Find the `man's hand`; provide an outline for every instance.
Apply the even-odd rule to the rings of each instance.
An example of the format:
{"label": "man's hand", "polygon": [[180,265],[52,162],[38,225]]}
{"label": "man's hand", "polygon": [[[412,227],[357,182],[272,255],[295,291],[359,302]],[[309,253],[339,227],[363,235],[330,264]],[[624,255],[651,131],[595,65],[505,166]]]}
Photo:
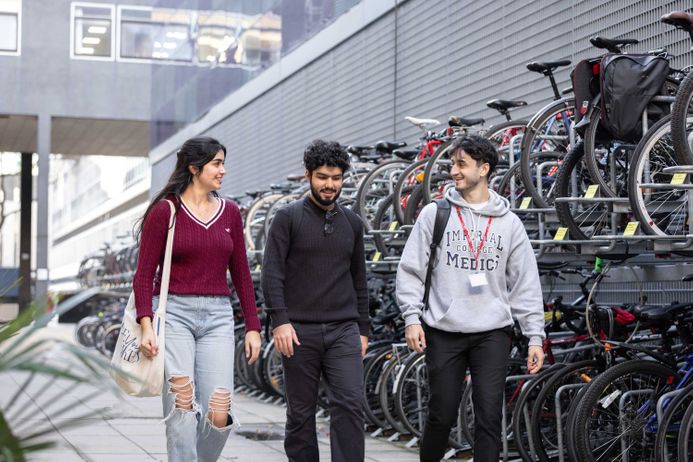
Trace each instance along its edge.
{"label": "man's hand", "polygon": [[286,357],[291,357],[294,353],[294,342],[297,346],[301,346],[293,326],[289,323],[285,323],[273,329],[273,336],[277,350]]}
{"label": "man's hand", "polygon": [[259,332],[255,331],[248,331],[245,335],[245,356],[251,366],[258,358],[261,351],[261,337]]}
{"label": "man's hand", "polygon": [[362,358],[365,357],[366,351],[367,351],[369,338],[366,336],[361,335],[360,337],[361,343],[361,352]]}
{"label": "man's hand", "polygon": [[536,374],[541,368],[543,364],[544,358],[544,354],[542,346],[537,345],[529,346],[527,365],[529,374]]}
{"label": "man's hand", "polygon": [[418,353],[423,353],[426,348],[426,343],[424,330],[420,324],[415,324],[405,327],[405,337],[408,347]]}
{"label": "man's hand", "polygon": [[152,326],[152,322],[150,317],[143,317],[140,321],[142,332],[142,337],[140,345],[140,349],[146,358],[151,359],[158,354],[159,350],[157,343],[156,335]]}

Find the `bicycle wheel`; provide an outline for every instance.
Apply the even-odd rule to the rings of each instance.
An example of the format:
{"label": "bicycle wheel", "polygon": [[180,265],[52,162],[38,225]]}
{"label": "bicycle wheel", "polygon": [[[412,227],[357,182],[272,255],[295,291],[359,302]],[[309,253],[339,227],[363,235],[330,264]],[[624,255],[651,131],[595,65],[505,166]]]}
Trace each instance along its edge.
{"label": "bicycle wheel", "polygon": [[263,196],[254,202],[247,211],[244,226],[244,235],[246,246],[248,250],[262,250],[255,247],[256,236],[263,232],[266,213],[270,206],[277,200],[283,197],[284,195],[280,193],[273,193]]}
{"label": "bicycle wheel", "polygon": [[693,404],[690,404],[682,419],[677,440],[677,456],[679,461],[686,461],[693,460]]}
{"label": "bicycle wheel", "polygon": [[105,330],[101,339],[100,344],[99,350],[108,358],[112,357],[116,347],[117,342],[121,327],[120,322],[118,324],[112,325]]}
{"label": "bicycle wheel", "polygon": [[284,388],[283,370],[281,354],[275,347],[274,339],[272,339],[265,348],[263,352],[263,367],[262,371],[263,375],[263,379],[275,395],[281,397],[285,397]]}
{"label": "bicycle wheel", "polygon": [[449,151],[454,139],[441,144],[430,158],[426,166],[422,183],[423,189],[423,206],[436,199],[442,197],[442,192],[447,184],[453,183],[450,174],[451,162],[449,158]]}
{"label": "bicycle wheel", "polygon": [[412,164],[403,171],[398,180],[393,191],[393,204],[396,218],[399,223],[404,223],[404,212],[410,196],[414,188],[422,182],[425,169],[429,159],[425,158],[417,161]]}
{"label": "bicycle wheel", "polygon": [[375,167],[363,180],[359,186],[355,202],[356,209],[351,209],[356,211],[361,217],[368,231],[372,227],[373,218],[377,209],[377,205],[380,200],[391,194],[399,177],[410,164],[409,161],[395,159],[387,161]]}
{"label": "bicycle wheel", "polygon": [[[532,428],[531,435],[536,456],[542,462],[549,462],[559,452],[556,402],[556,393],[563,385],[586,384],[598,373],[598,360],[587,360],[569,365],[554,374],[546,383],[539,393],[532,408],[530,424]],[[578,389],[573,389],[561,395],[561,407],[568,407],[577,394]],[[562,412],[561,417],[561,424],[564,433],[568,413]]]}
{"label": "bicycle wheel", "polygon": [[428,378],[424,354],[418,354],[408,357],[407,361],[403,366],[397,381],[397,386],[394,392],[395,411],[399,420],[407,430],[417,437],[422,435],[427,416],[428,398]]}
{"label": "bicycle wheel", "polygon": [[383,370],[378,380],[377,387],[377,391],[380,401],[380,406],[383,412],[383,416],[386,422],[397,432],[401,434],[405,434],[409,432],[396,417],[393,389],[397,375],[401,369],[401,365],[397,357],[393,355],[393,357],[384,365]]}
{"label": "bicycle wheel", "polygon": [[604,197],[625,197],[626,193],[629,160],[635,148],[633,144],[613,139],[610,135],[603,133],[600,126],[601,110],[598,105],[592,112],[589,125],[585,131],[584,140],[584,162],[593,183],[598,185],[600,190]]}
{"label": "bicycle wheel", "polygon": [[525,409],[529,414],[533,403],[541,389],[545,384],[553,375],[557,371],[566,366],[559,362],[540,372],[534,377],[524,384],[516,402],[512,415],[512,431],[515,447],[523,461],[535,461],[531,453],[530,443],[531,439],[531,431],[530,422],[525,422]]}
{"label": "bicycle wheel", "polygon": [[[555,207],[560,224],[567,228],[570,239],[579,240],[586,240],[603,233],[611,227],[611,218],[608,205],[603,202],[592,202],[588,203],[574,202],[556,202]],[[579,143],[564,157],[563,162],[558,170],[556,181],[556,197],[582,197],[591,183],[591,179],[583,163],[584,153],[583,144]]]}
{"label": "bicycle wheel", "polygon": [[[690,233],[688,191],[671,185],[675,172],[665,172],[666,168],[681,165],[673,144],[670,121],[672,117],[668,116],[655,123],[639,143],[633,157],[628,178],[628,191],[632,210],[642,229],[648,235],[686,235]],[[691,183],[689,175],[684,180],[681,188],[689,187]],[[689,119],[693,125],[693,115]]]}
{"label": "bicycle wheel", "polygon": [[654,459],[654,444],[655,434],[647,429],[648,418],[654,414],[656,402],[659,396],[671,389],[672,385],[680,380],[676,371],[660,363],[644,360],[630,360],[612,367],[601,374],[593,381],[583,397],[575,418],[575,444],[580,461],[591,462],[609,460],[620,460],[624,456],[630,460],[645,461]]}
{"label": "bicycle wheel", "polygon": [[524,134],[528,121],[523,119],[502,122],[491,126],[483,136],[492,142],[497,149],[499,154],[499,164],[510,164],[509,156],[512,149],[514,156],[514,160],[519,158],[520,148],[521,144],[515,139],[516,146],[510,146],[516,136]]}
{"label": "bicycle wheel", "polygon": [[[379,204],[375,215],[373,219],[372,229],[377,230],[382,230],[387,231],[394,224],[395,229],[399,227],[394,211],[393,204],[394,193],[382,199]],[[381,252],[383,256],[391,256],[400,254],[406,242],[406,236],[403,231],[400,235],[386,234],[375,234],[373,237],[377,250]]]}
{"label": "bicycle wheel", "polygon": [[693,164],[693,129],[691,117],[693,114],[693,72],[689,72],[683,81],[679,85],[675,101],[672,107],[671,116],[671,122],[672,142],[679,162],[683,164]]}
{"label": "bicycle wheel", "polygon": [[368,420],[374,425],[381,428],[386,428],[388,424],[383,416],[383,412],[377,390],[378,379],[382,373],[384,364],[393,357],[392,346],[386,346],[381,349],[374,351],[372,357],[366,359],[364,366],[364,388],[363,392],[364,404],[364,412]]}
{"label": "bicycle wheel", "polygon": [[[679,430],[686,411],[693,401],[693,384],[689,384],[666,404],[666,409],[657,426],[657,432],[655,440],[655,462],[677,462],[683,460],[678,458],[678,451],[677,453]],[[682,459],[686,461],[689,459]]]}
{"label": "bicycle wheel", "polygon": [[522,143],[520,162],[521,166],[521,177],[536,206],[542,208],[550,206],[534,185],[533,180],[536,173],[536,166],[531,155],[536,152],[549,151],[567,153],[570,149],[570,129],[574,112],[574,97],[566,97],[548,104],[528,122]]}

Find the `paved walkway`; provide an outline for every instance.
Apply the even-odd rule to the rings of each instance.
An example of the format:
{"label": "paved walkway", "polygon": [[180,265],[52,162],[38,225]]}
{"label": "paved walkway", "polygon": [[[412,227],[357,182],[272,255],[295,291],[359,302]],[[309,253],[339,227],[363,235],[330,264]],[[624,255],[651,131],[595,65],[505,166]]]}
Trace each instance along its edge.
{"label": "paved walkway", "polygon": [[[96,462],[115,462],[166,461],[166,445],[160,398],[141,398],[119,397],[111,393],[107,386],[77,385],[63,380],[54,382],[36,374],[30,379],[29,373],[13,372],[0,375],[0,408],[9,409],[7,415],[14,432],[26,435],[30,431],[43,428],[53,429],[52,438],[59,444],[55,447],[38,453],[29,460],[60,462],[91,461]],[[220,460],[227,461],[270,462],[287,460],[284,454],[282,437],[285,418],[285,406],[265,403],[240,393],[235,396],[235,412],[242,426],[239,432],[231,435]],[[381,439],[366,437],[366,461],[418,462],[418,452],[403,447],[403,443],[390,443]],[[318,419],[321,460],[329,462],[329,421]],[[48,328],[43,335],[70,339],[72,326],[60,325]],[[52,361],[62,362],[62,355],[50,354]],[[61,429],[67,422],[80,424],[72,428]],[[261,441],[256,438],[270,438]]]}

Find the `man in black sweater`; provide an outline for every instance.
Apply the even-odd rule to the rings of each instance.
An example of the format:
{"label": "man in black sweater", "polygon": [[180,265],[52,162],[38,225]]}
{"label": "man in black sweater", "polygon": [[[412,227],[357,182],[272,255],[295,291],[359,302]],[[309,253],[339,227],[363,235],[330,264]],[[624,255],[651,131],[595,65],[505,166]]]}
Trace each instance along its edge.
{"label": "man in black sweater", "polygon": [[362,408],[363,379],[362,358],[366,351],[370,329],[362,223],[356,214],[336,203],[341,191],[344,173],[349,169],[349,156],[338,143],[316,140],[307,147],[304,154],[304,162],[311,189],[309,197],[295,202],[279,210],[273,218],[263,256],[262,285],[267,312],[271,318],[276,349],[282,354],[287,412],[285,451],[290,461],[310,462],[319,460],[315,418],[318,390],[321,373],[326,381],[330,406],[330,436],[332,461],[364,461],[364,420]]}

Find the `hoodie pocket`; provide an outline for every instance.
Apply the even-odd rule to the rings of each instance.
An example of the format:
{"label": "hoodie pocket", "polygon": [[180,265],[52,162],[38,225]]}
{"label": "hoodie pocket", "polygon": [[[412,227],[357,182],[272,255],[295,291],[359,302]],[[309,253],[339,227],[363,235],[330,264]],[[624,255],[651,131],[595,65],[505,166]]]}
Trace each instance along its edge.
{"label": "hoodie pocket", "polygon": [[482,332],[505,327],[513,323],[510,307],[500,299],[481,295],[477,297],[472,296],[453,298],[446,312],[435,322],[434,327],[447,331],[471,333],[476,332]]}

